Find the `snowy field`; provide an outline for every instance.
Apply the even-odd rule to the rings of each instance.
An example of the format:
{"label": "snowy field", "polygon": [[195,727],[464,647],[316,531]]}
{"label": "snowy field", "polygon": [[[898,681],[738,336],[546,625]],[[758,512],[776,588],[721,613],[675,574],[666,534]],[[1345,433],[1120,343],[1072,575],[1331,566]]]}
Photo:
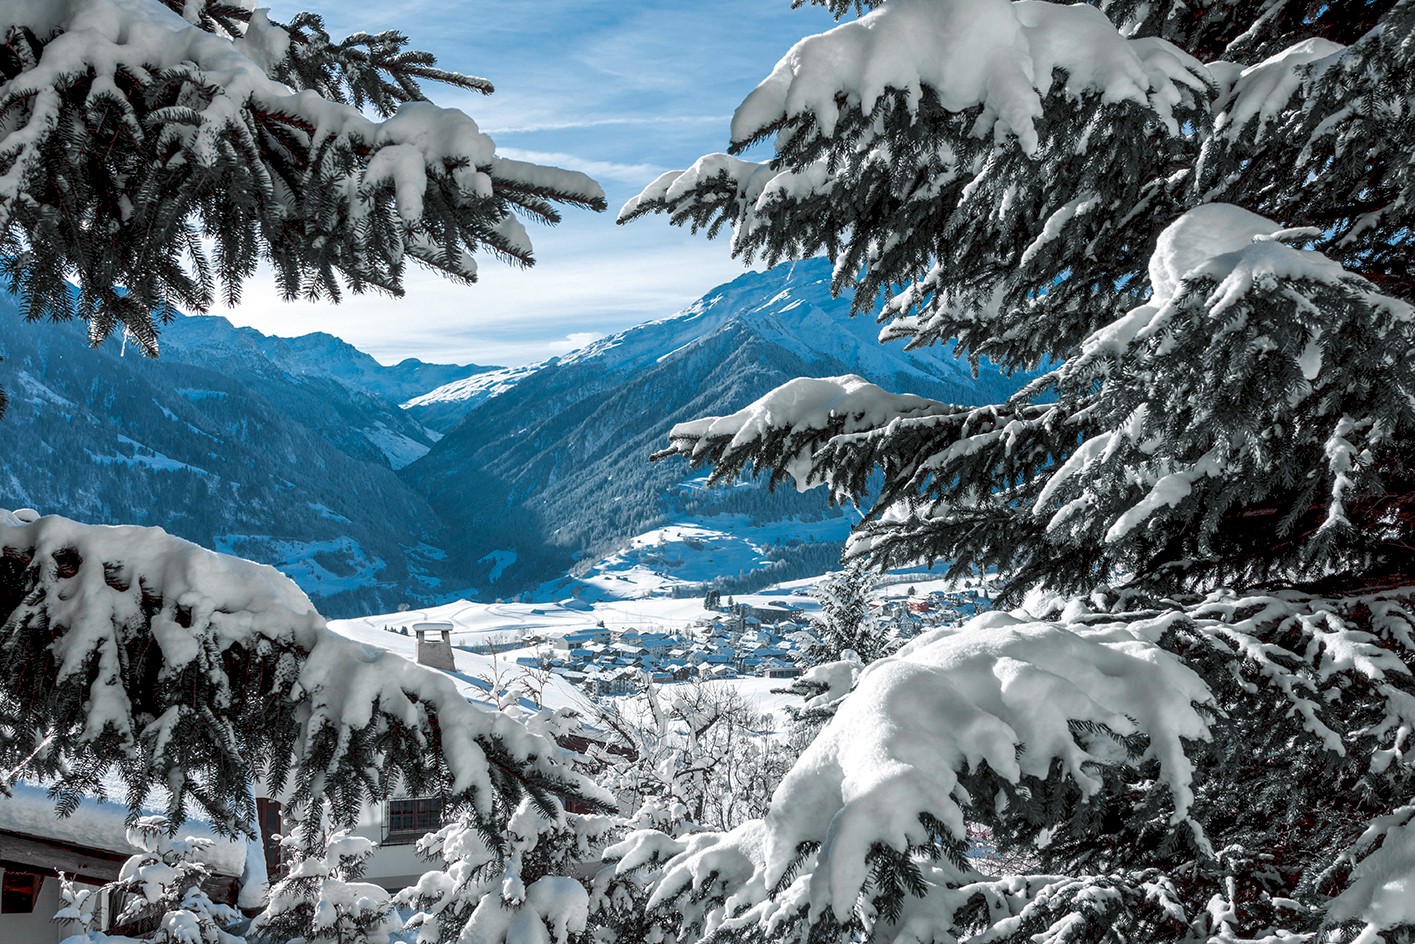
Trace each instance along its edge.
{"label": "snowy field", "polygon": [[[461,600],[439,606],[332,621],[329,626],[342,634],[357,638],[356,633],[371,632],[384,636],[387,628],[395,630],[421,622],[447,622],[452,624],[451,638],[454,646],[498,646],[500,652],[523,648],[530,638],[547,639],[602,625],[612,632],[686,630],[695,623],[714,614],[704,608],[702,598],[632,597],[597,600],[567,598],[555,603],[480,603]],[[735,602],[761,608],[779,605],[798,609],[808,617],[820,611],[810,593],[814,578],[783,583],[756,593],[735,595]],[[919,595],[958,588],[958,582],[925,575],[889,575],[883,586],[877,587],[874,596],[881,599],[903,599],[908,585]]]}

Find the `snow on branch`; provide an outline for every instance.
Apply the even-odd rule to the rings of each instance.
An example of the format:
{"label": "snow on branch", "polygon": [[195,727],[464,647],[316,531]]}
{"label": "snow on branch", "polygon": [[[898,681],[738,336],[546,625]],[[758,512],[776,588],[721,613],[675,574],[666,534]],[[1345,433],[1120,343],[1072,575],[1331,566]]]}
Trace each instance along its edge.
{"label": "snow on branch", "polygon": [[1231,89],[1216,103],[1215,129],[1220,135],[1232,139],[1245,131],[1258,141],[1274,120],[1289,108],[1291,101],[1311,73],[1321,71],[1325,60],[1341,54],[1346,47],[1322,38],[1310,38],[1302,41],[1240,72]]}
{"label": "snow on branch", "polygon": [[943,560],[999,567],[1019,589],[1041,582],[1065,592],[1119,580],[1205,589],[1229,580],[1243,586],[1275,574],[1338,575],[1401,568],[1415,523],[1394,512],[1399,496],[1415,492],[1415,480],[1396,458],[1400,440],[1415,428],[1415,311],[1305,244],[1315,237],[1229,204],[1209,204],[1189,211],[1162,231],[1147,266],[1151,297],[1081,338],[1077,353],[995,407],[957,407],[885,392],[856,378],[797,379],[733,415],[678,424],[664,453],[713,464],[715,481],[729,479],[750,466],[803,488],[826,484],[833,500],[872,502],[846,553],[874,566],[906,566]]}
{"label": "snow on branch", "polygon": [[1163,39],[1124,37],[1094,5],[1002,0],[890,0],[862,17],[798,43],[736,111],[730,134],[733,154],[772,137],[771,159],[756,163],[717,153],[654,181],[620,210],[620,223],[655,212],[712,235],[730,226],[734,256],[773,263],[824,254],[835,262],[832,291],[853,293],[853,312],[872,312],[881,300],[897,334],[919,345],[956,341],[961,351],[1005,367],[1031,369],[1094,328],[1096,292],[1139,301],[1145,250],[1188,184],[1174,164],[1208,125],[1214,80],[1205,67]]}
{"label": "snow on branch", "polygon": [[401,783],[414,790],[436,788],[468,803],[483,820],[527,794],[548,807],[564,796],[604,801],[602,792],[570,770],[564,750],[503,714],[470,705],[446,675],[333,634],[294,583],[270,567],[213,553],[152,528],[87,526],[58,517],[2,512],[0,527],[0,761],[11,784],[19,777],[53,784],[61,813],[102,788],[105,773],[116,772],[135,811],[156,786],[170,794],[169,819],[180,824],[192,803],[223,832],[242,831],[252,820],[249,780],[256,775],[277,791],[287,784],[314,822],[325,811],[349,822],[365,799],[382,796]]}
{"label": "snow on branch", "polygon": [[912,394],[891,394],[855,375],[826,378],[797,378],[779,387],[730,416],[705,418],[675,425],[669,432],[670,447],[654,456],[655,460],[679,454],[696,464],[714,463],[713,480],[734,476],[749,463],[770,472],[773,486],[790,476],[798,490],[805,491],[826,481],[813,465],[814,453],[833,437],[873,429],[899,419],[932,415],[950,409],[944,405]]}
{"label": "snow on branch", "polygon": [[[1088,336],[1075,356],[1049,378],[1069,411],[1086,417],[1070,425],[1085,438],[1047,478],[1031,512],[1049,518],[1054,535],[1095,526],[1108,544],[1122,543],[1146,530],[1159,535],[1223,495],[1242,495],[1248,521],[1228,526],[1251,530],[1264,526],[1253,517],[1266,506],[1281,523],[1267,532],[1283,543],[1263,545],[1263,555],[1322,572],[1340,559],[1336,545],[1358,555],[1371,541],[1392,540],[1394,522],[1383,517],[1381,493],[1402,489],[1403,473],[1386,461],[1397,433],[1415,424],[1409,344],[1415,341],[1415,313],[1407,303],[1387,296],[1321,253],[1292,246],[1317,235],[1307,230],[1283,230],[1277,223],[1232,205],[1210,204],[1188,212],[1162,233],[1150,262],[1151,299]],[[1198,552],[1224,527],[1211,517],[1199,524]],[[1313,468],[1306,481],[1289,482],[1290,468]]]}
{"label": "snow on branch", "polygon": [[[160,0],[15,0],[0,10],[0,30],[20,68],[0,83],[0,274],[25,300],[30,318],[87,318],[95,343],[123,324],[150,354],[157,351],[157,325],[179,308],[200,312],[214,303],[217,289],[234,305],[263,255],[272,264],[285,297],[340,297],[343,287],[399,293],[407,257],[462,282],[475,280],[472,254],[481,249],[521,265],[533,262],[531,245],[513,211],[555,222],[554,202],[603,209],[603,190],[584,174],[499,159],[493,142],[466,113],[427,102],[418,83],[429,80],[490,92],[486,82],[436,68],[429,54],[405,50],[406,38],[393,32],[332,42],[317,17],[302,13],[290,25],[273,23],[265,13],[199,3],[176,4],[191,22]],[[80,293],[74,300],[66,280],[78,281]]]}
{"label": "snow on branch", "polygon": [[833,135],[843,103],[869,116],[886,91],[903,92],[910,107],[918,106],[924,87],[934,92],[943,108],[954,113],[982,109],[972,129],[975,136],[1015,137],[1025,152],[1035,154],[1039,143],[1035,123],[1043,114],[1042,101],[1055,81],[1054,72],[1064,73],[1066,95],[1099,94],[1105,102],[1132,101],[1150,109],[1177,134],[1171,109],[1189,92],[1204,90],[1208,79],[1202,65],[1163,40],[1125,40],[1104,15],[1090,6],[999,0],[891,0],[864,17],[798,43],[735,112],[730,135],[735,147],[744,147],[792,121],[807,118],[824,137]]}
{"label": "snow on branch", "polygon": [[[1064,939],[1077,921],[1130,930],[1157,926],[1187,928],[1201,940],[1233,940],[1265,927],[1275,940],[1310,940],[1327,908],[1341,922],[1369,922],[1365,937],[1412,920],[1393,878],[1409,874],[1411,809],[1402,806],[1415,764],[1408,745],[1415,726],[1415,613],[1406,592],[1331,599],[1292,592],[1244,595],[1225,593],[1128,609],[1114,599],[1072,600],[1059,621],[1041,621],[1023,611],[986,614],[958,628],[937,629],[865,669],[833,718],[778,788],[767,816],[729,831],[674,839],[653,831],[638,832],[607,852],[620,875],[651,873],[649,907],[688,941],[725,933],[743,937],[927,941]],[[992,859],[965,855],[969,822],[1036,858],[1036,874],[984,874]],[[1303,872],[1272,867],[1289,841],[1311,851],[1328,876],[1314,883]],[[1269,924],[1262,910],[1240,916],[1220,904],[1259,897],[1289,903]],[[1101,821],[1114,840],[1101,855],[1079,860],[1074,837],[1088,837]],[[1348,810],[1345,784],[1363,783],[1361,812]],[[1272,785],[1273,751],[1279,751],[1292,776]],[[1291,820],[1274,832],[1273,805]],[[1275,793],[1255,793],[1254,775]],[[981,904],[989,921],[975,925]]]}
{"label": "snow on branch", "polygon": [[[1209,737],[1205,716],[1194,706],[1211,700],[1201,680],[1179,660],[1127,626],[1080,633],[991,614],[961,630],[936,632],[910,645],[897,657],[868,668],[830,723],[783,782],[767,819],[766,881],[774,885],[786,871],[802,843],[820,843],[819,861],[808,890],[813,916],[831,908],[837,921],[845,921],[866,883],[868,853],[878,842],[901,853],[933,841],[924,813],[941,823],[956,840],[966,838],[965,814],[958,789],[960,772],[988,769],[1005,784],[1044,780],[1058,769],[1077,784],[1083,802],[1104,787],[1096,767],[1154,759],[1173,800],[1172,824],[1186,822],[1190,816],[1192,767],[1183,742]],[[1127,758],[1115,741],[1139,734],[1148,745],[1137,757]],[[1099,737],[1077,734],[1078,726],[1107,733]]]}

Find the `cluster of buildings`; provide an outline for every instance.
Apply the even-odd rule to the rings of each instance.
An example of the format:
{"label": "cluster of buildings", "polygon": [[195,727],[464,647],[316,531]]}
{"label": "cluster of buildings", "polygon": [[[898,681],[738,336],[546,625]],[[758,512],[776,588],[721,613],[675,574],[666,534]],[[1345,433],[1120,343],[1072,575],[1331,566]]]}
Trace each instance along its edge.
{"label": "cluster of buildings", "polygon": [[722,613],[713,613],[681,629],[612,631],[601,625],[535,641],[536,652],[516,658],[519,665],[547,669],[595,695],[623,694],[641,689],[645,675],[655,683],[743,677],[794,678],[807,667],[808,651],[817,642],[800,610],[789,607],[755,608],[743,605]]}
{"label": "cluster of buildings", "polygon": [[[516,663],[524,668],[549,671],[595,695],[627,694],[641,689],[645,676],[659,684],[693,680],[750,677],[785,679],[797,677],[811,665],[818,641],[812,625],[799,608],[783,605],[754,606],[737,603],[712,612],[682,629],[610,630],[602,624],[555,636],[522,638]],[[961,590],[879,601],[871,605],[871,617],[883,630],[906,640],[926,627],[960,621],[986,607],[986,598],[974,590]]]}

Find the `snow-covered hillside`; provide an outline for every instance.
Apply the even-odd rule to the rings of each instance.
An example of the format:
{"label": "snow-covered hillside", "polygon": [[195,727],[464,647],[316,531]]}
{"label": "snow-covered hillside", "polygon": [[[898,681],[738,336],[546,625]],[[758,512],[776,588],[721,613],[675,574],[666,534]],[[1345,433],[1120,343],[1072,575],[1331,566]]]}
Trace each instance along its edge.
{"label": "snow-covered hillside", "polygon": [[793,377],[862,373],[872,382],[963,404],[1003,400],[1019,382],[982,363],[978,377],[943,347],[908,351],[898,344],[879,345],[877,325],[869,318],[848,318],[849,303],[830,296],[828,263],[814,260],[743,275],[669,318],[637,326],[529,368],[486,373],[440,388],[404,405],[422,424],[448,433],[402,475],[460,535],[452,553],[469,564],[467,579],[487,594],[502,597],[526,592],[568,573],[583,581],[586,562],[626,554],[615,570],[640,566],[650,573],[666,569],[629,543],[633,537],[666,528],[700,528],[717,534],[708,543],[737,548],[721,555],[671,552],[686,579],[743,578],[740,590],[832,569],[851,511],[830,508],[822,495],[770,494],[760,481],[725,489],[703,489],[701,475],[680,462],[648,463],[674,423],[738,409]]}
{"label": "snow-covered hillside", "polygon": [[794,518],[754,522],[748,515],[732,514],[685,518],[630,538],[621,548],[591,564],[577,567],[572,574],[548,582],[533,592],[536,598],[554,597],[569,592],[583,600],[608,600],[651,597],[677,593],[695,593],[723,578],[744,578],[755,573],[770,573],[781,558],[780,550],[791,542],[841,545],[848,534],[851,520],[845,514],[804,521]]}
{"label": "snow-covered hillside", "polygon": [[146,359],[117,339],[90,349],[82,324],[36,325],[22,322],[13,296],[0,294],[0,380],[11,401],[2,421],[8,460],[0,469],[0,485],[10,502],[96,524],[150,524],[200,544],[280,567],[331,616],[438,598],[459,585],[446,566],[440,522],[425,502],[393,472],[427,451],[436,437],[399,409],[395,400],[364,391],[345,376],[377,362],[333,338],[315,345],[322,353],[304,368],[269,355],[303,342],[269,338],[216,317],[177,318],[164,330],[161,360]]}
{"label": "snow-covered hillside", "polygon": [[[490,599],[522,595],[608,597],[692,589],[721,578],[732,593],[833,568],[852,513],[828,507],[820,495],[770,494],[758,481],[707,490],[703,475],[678,462],[648,463],[674,422],[735,410],[790,377],[864,371],[875,382],[969,403],[1000,399],[1014,383],[986,367],[977,379],[947,352],[877,345],[875,323],[846,317],[847,304],[829,297],[827,265],[814,261],[741,276],[672,317],[641,325],[539,364],[505,369],[407,362],[388,367],[331,335],[273,338],[218,317],[179,317],[164,329],[160,363],[125,352],[120,339],[89,350],[76,326],[14,326],[0,337],[0,381],[13,399],[5,424],[19,437],[3,481],[15,502],[96,523],[152,523],[196,542],[283,568],[330,615],[468,596]],[[6,295],[0,315],[13,319],[14,300]]]}
{"label": "snow-covered hillside", "polygon": [[951,346],[908,351],[899,343],[880,345],[880,327],[869,317],[849,318],[849,299],[830,297],[830,264],[821,258],[780,266],[768,272],[750,272],[712,291],[679,313],[602,338],[570,353],[532,365],[480,373],[448,383],[404,403],[404,407],[433,429],[449,430],[469,411],[507,392],[536,373],[588,364],[611,376],[634,375],[678,356],[691,346],[705,343],[730,326],[741,325],[763,340],[808,364],[840,363],[854,366],[854,371],[882,383],[900,386],[951,386],[970,402],[984,389],[1007,390],[985,363],[982,378],[973,378],[968,364],[953,355]]}

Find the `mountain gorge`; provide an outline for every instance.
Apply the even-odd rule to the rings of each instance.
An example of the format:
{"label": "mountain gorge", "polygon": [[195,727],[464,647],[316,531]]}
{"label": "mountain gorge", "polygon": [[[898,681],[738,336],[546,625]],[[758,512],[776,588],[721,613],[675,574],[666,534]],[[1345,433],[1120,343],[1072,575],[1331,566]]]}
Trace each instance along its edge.
{"label": "mountain gorge", "polygon": [[[429,452],[401,473],[453,529],[456,553],[473,566],[472,578],[485,585],[495,571],[499,592],[522,590],[609,552],[631,536],[688,516],[736,516],[749,524],[844,515],[828,507],[823,493],[770,492],[763,486],[705,490],[692,486],[702,476],[679,462],[647,463],[644,458],[662,447],[674,422],[737,410],[792,377],[858,373],[883,386],[962,403],[983,403],[1005,398],[1018,383],[984,364],[978,377],[947,349],[904,351],[901,345],[881,346],[873,319],[848,317],[849,302],[829,295],[829,263],[816,260],[738,277],[671,318],[638,326],[499,382],[491,372],[439,389],[406,404],[411,415],[446,429],[458,409],[464,416]],[[832,566],[840,548],[804,547],[776,551],[809,557],[817,573]]]}
{"label": "mountain gorge", "polygon": [[89,521],[154,524],[197,543],[275,565],[294,578],[329,616],[440,602],[451,597],[567,593],[562,576],[615,553],[633,537],[678,521],[742,534],[764,528],[773,542],[751,559],[770,562],[778,579],[793,567],[812,574],[832,567],[847,524],[844,510],[828,508],[823,494],[770,491],[756,483],[705,490],[702,475],[679,462],[649,463],[674,422],[733,411],[794,376],[859,373],[882,385],[961,402],[988,402],[1005,397],[1017,383],[984,366],[978,378],[946,350],[904,351],[897,345],[881,347],[871,319],[847,319],[848,303],[829,297],[827,264],[817,261],[741,276],[673,317],[629,329],[559,358],[511,369],[405,361],[388,367],[331,335],[273,338],[215,317],[180,317],[164,328],[162,357],[155,362],[125,351],[118,339],[90,349],[82,325],[26,325],[13,298],[0,297],[0,380],[12,400],[0,427],[10,457],[0,474],[6,502]]}

